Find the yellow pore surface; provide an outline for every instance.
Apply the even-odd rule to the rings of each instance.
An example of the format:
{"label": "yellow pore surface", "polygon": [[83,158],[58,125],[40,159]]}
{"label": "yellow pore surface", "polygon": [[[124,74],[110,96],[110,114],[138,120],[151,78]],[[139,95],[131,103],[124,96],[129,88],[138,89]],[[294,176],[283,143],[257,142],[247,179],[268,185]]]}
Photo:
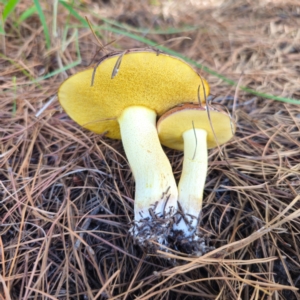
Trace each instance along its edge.
{"label": "yellow pore surface", "polygon": [[97,133],[102,133],[107,132],[107,136],[111,138],[120,139],[120,131],[117,119],[125,108],[132,106],[145,106],[155,111],[158,115],[162,115],[167,110],[181,103],[188,102],[198,102],[198,86],[200,85],[200,95],[201,101],[205,101],[204,93],[202,82],[205,84],[205,91],[208,96],[209,92],[209,87],[206,81],[200,77],[193,68],[178,58],[169,56],[165,54],[145,51],[143,52],[132,52],[124,55],[117,75],[111,80],[111,76],[119,55],[107,58],[97,67],[93,87],[91,84],[93,68],[77,73],[66,80],[61,86],[58,92],[59,101],[64,109],[71,118],[82,126]]}
{"label": "yellow pore surface", "polygon": [[[173,113],[164,118],[160,119],[157,126],[159,137],[162,144],[170,148],[183,151],[184,149],[183,133],[188,130],[193,129],[193,123],[195,129],[204,129],[207,133],[207,148],[209,149],[225,143],[233,137],[235,130],[235,126],[230,117],[226,113],[210,110],[210,117],[211,123],[209,120],[208,114],[206,110],[187,109],[185,110],[181,110]],[[213,133],[213,129],[216,135],[216,140]]]}

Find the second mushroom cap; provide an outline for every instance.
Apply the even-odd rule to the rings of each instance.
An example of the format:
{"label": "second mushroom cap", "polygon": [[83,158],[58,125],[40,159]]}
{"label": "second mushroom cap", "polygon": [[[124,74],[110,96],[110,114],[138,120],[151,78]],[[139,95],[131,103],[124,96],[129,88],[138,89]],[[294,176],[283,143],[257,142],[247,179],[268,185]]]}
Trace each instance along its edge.
{"label": "second mushroom cap", "polygon": [[184,104],[181,106],[175,107],[164,114],[159,120],[157,124],[158,132],[161,143],[169,148],[184,151],[184,143],[183,136],[184,132],[193,129],[201,129],[206,131],[207,135],[207,150],[223,144],[230,140],[234,134],[235,128],[230,116],[226,113],[213,108],[213,106],[206,107],[195,104]]}

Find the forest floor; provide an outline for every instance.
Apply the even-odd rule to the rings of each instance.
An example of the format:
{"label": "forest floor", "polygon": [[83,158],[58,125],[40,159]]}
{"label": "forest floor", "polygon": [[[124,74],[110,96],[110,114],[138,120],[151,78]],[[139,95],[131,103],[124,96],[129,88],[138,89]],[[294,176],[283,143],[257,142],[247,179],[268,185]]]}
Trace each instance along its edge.
{"label": "forest floor", "polygon": [[[224,1],[176,1],[158,0],[138,1],[94,0],[60,1],[12,1],[0,0],[3,11],[0,44],[0,299],[224,299],[300,299],[300,218],[300,104],[300,42],[300,2],[291,0],[281,1],[254,1],[240,0]],[[96,63],[108,51],[147,47],[163,43],[165,52],[179,56],[193,65],[210,84],[211,94],[208,100],[226,106],[236,122],[236,135],[225,145],[209,151],[209,165],[203,201],[203,208],[200,226],[213,250],[200,257],[192,257],[179,252],[158,252],[149,254],[133,242],[128,232],[133,218],[134,180],[120,141],[112,140],[84,129],[71,120],[62,109],[56,96],[60,84],[68,77]],[[164,148],[172,164],[176,180],[180,178],[183,156],[181,152]],[[97,36],[103,45],[113,42],[102,50],[84,17],[89,19]],[[192,39],[169,40],[176,37],[188,37]]]}

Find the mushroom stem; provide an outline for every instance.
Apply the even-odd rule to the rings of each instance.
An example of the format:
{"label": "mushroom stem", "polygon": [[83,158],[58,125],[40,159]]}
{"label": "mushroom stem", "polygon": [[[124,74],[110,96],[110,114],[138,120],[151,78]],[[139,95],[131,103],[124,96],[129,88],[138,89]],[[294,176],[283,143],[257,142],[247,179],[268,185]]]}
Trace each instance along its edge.
{"label": "mushroom stem", "polygon": [[[156,126],[156,112],[143,106],[131,106],[124,110],[118,120],[120,128],[123,146],[136,182],[135,193],[135,203],[134,207],[135,221],[138,227],[139,221],[152,220],[154,216],[160,218],[173,216],[177,208],[178,191],[170,163],[161,146],[158,136]],[[153,210],[152,215],[149,209]]]}
{"label": "mushroom stem", "polygon": [[185,236],[188,236],[194,233],[198,223],[198,219],[202,206],[203,193],[207,172],[208,161],[207,140],[207,131],[200,129],[191,129],[183,132],[184,146],[184,157],[182,173],[178,186],[179,196],[178,200],[182,210],[182,217],[179,222],[173,227],[177,230],[182,230]]}

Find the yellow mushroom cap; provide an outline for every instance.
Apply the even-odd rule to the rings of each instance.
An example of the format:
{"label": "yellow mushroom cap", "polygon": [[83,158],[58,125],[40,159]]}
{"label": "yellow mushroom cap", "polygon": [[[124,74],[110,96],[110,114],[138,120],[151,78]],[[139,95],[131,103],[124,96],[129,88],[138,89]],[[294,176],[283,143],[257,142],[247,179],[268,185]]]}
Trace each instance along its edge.
{"label": "yellow mushroom cap", "polygon": [[94,83],[91,87],[93,68],[80,72],[72,76],[62,83],[59,89],[58,94],[59,101],[66,112],[75,122],[88,129],[97,133],[102,133],[107,132],[107,136],[111,138],[120,139],[120,131],[117,119],[125,108],[132,106],[144,106],[155,111],[158,115],[162,115],[164,112],[180,103],[189,102],[198,102],[198,88],[200,85],[199,97],[204,103],[204,88],[207,97],[209,93],[209,86],[192,67],[180,59],[162,53],[158,53],[150,51],[141,51],[129,52],[123,56],[119,70],[116,76],[112,79],[112,73],[120,55],[111,56],[106,59],[97,67],[94,79]]}
{"label": "yellow mushroom cap", "polygon": [[[230,140],[233,136],[235,132],[235,125],[230,116],[226,112],[215,110],[210,107],[209,110],[210,120],[208,116],[207,107],[193,104],[185,104],[182,106],[173,108],[158,119],[157,128],[159,137],[162,144],[170,148],[183,151],[184,147],[183,133],[188,130],[195,128],[205,130],[207,133],[207,148],[210,149],[223,144]],[[215,133],[214,136],[213,129]]]}

